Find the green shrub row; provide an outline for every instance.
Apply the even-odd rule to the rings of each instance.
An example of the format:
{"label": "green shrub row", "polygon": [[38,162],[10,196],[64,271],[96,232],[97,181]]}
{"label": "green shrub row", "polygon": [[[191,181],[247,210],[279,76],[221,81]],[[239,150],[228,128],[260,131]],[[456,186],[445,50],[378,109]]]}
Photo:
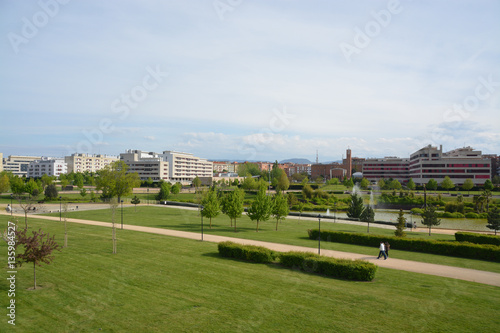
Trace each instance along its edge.
{"label": "green shrub row", "polygon": [[468,242],[478,244],[488,244],[500,246],[500,236],[491,235],[487,235],[474,233],[460,232],[456,232],[455,235],[455,239],[460,242]]}
{"label": "green shrub row", "polygon": [[302,270],[302,271],[320,274],[336,278],[359,281],[371,281],[374,279],[376,271],[378,267],[371,263],[360,260],[337,259],[329,257],[321,256],[316,254],[303,252],[287,252],[279,255],[280,262],[283,266]]}
{"label": "green shrub row", "polygon": [[[401,238],[390,236],[372,235],[325,230],[321,230],[321,240],[335,242],[362,245],[376,247],[383,241],[388,241],[392,249],[428,253],[449,256],[493,261],[500,262],[500,246],[485,244],[476,244],[456,242],[408,238]],[[308,230],[309,239],[317,240],[319,233],[317,229]]]}
{"label": "green shrub row", "polygon": [[222,242],[218,244],[218,248],[219,254],[225,257],[234,258],[239,259],[246,260],[258,263],[270,263],[275,261],[276,256],[277,256],[275,252],[271,250],[264,247],[255,246],[247,245],[243,245],[227,241],[228,242]]}
{"label": "green shrub row", "polygon": [[315,273],[337,278],[360,281],[372,281],[378,266],[365,261],[357,260],[338,259],[316,255],[317,254],[302,252],[290,252],[277,254],[276,252],[260,246],[244,245],[226,241],[218,244],[218,250],[220,255],[224,257],[234,258],[259,263],[270,263],[275,262],[278,258],[280,264],[286,267],[293,268],[297,268],[307,272]]}

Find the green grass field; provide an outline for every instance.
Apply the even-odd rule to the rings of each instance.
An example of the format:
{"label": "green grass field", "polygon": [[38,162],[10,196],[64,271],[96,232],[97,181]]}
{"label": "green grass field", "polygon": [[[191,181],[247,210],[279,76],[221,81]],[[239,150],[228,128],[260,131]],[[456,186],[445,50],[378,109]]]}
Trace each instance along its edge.
{"label": "green grass field", "polygon": [[[287,332],[495,332],[500,328],[500,318],[495,314],[500,305],[500,288],[463,281],[380,268],[373,282],[352,282],[311,275],[273,265],[254,264],[221,258],[217,255],[216,244],[124,230],[118,230],[118,254],[112,255],[111,229],[85,225],[69,224],[69,247],[57,252],[54,263],[37,268],[38,290],[32,290],[33,266],[24,266],[18,269],[16,291],[16,329],[7,324],[6,310],[8,285],[5,278],[0,279],[0,298],[3,310],[0,332]],[[52,234],[62,243],[63,223],[33,219],[29,223],[32,228],[42,228]],[[6,263],[6,243],[0,242],[0,259]],[[8,216],[0,216],[1,225],[6,225]]]}
{"label": "green grass field", "polygon": [[[318,221],[287,219],[278,225],[278,231],[275,231],[275,219],[260,223],[259,232],[256,232],[256,223],[252,221],[245,215],[237,221],[237,232],[232,228],[228,217],[222,214],[212,220],[213,229],[209,229],[209,220],[204,218],[204,233],[225,236],[311,247],[317,247],[317,242],[308,238],[307,229],[318,228]],[[201,233],[201,219],[198,212],[194,211],[167,207],[145,206],[137,206],[137,213],[134,207],[127,207],[123,209],[123,216],[124,224],[128,224],[185,231]],[[389,256],[396,258],[454,266],[490,271],[500,273],[500,264],[492,262],[443,256],[405,251],[391,250]],[[378,248],[346,244],[322,242],[322,248],[333,250],[358,253],[374,256],[378,255]],[[111,213],[109,209],[100,210],[69,212],[67,217],[100,221],[111,222]],[[323,230],[330,230],[366,233],[368,227],[337,223],[323,222],[321,226]],[[429,237],[427,233],[417,233],[407,232],[408,237],[419,237],[427,239],[454,240],[454,235],[433,234]],[[370,225],[370,233],[394,236],[394,230],[376,228],[374,223]],[[119,207],[116,217],[116,222],[121,223],[121,211]],[[56,213],[47,215],[60,216]]]}

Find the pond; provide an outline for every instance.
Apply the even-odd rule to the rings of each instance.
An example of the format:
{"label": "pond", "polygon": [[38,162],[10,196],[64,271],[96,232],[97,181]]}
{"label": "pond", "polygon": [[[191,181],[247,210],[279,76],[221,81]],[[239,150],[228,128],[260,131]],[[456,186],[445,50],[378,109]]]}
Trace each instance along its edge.
{"label": "pond", "polygon": [[[482,231],[493,231],[486,227],[487,221],[486,219],[478,219],[456,218],[457,219],[449,218],[440,218],[441,222],[439,226],[432,228],[455,229],[461,230]],[[375,209],[375,220],[378,221],[397,222],[399,210],[383,210]],[[421,217],[416,215],[410,214],[410,211],[405,211],[405,216],[408,222],[416,222],[418,227],[427,227],[421,224]],[[336,217],[343,218],[347,218],[346,213],[340,212],[336,213]],[[333,216],[333,212],[329,212],[321,213],[322,214]]]}

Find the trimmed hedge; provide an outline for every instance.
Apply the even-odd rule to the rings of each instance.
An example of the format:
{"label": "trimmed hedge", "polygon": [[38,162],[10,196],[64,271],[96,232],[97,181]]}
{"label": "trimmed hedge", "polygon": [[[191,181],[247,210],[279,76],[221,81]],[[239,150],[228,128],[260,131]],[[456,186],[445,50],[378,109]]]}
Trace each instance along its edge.
{"label": "trimmed hedge", "polygon": [[304,252],[289,252],[278,255],[281,264],[286,267],[295,268],[305,271],[343,279],[359,281],[373,281],[378,266],[368,262],[360,260],[337,259]]}
{"label": "trimmed hedge", "polygon": [[455,235],[455,239],[460,242],[468,242],[476,244],[488,244],[500,246],[500,236],[491,235],[487,235],[474,233],[460,232],[456,232]]}
{"label": "trimmed hedge", "polygon": [[263,247],[248,245],[243,245],[227,241],[218,244],[218,248],[220,256],[251,261],[259,263],[270,263],[275,262],[276,258],[279,258],[279,263],[285,267],[301,269],[303,271],[315,273],[337,278],[360,281],[372,281],[378,267],[374,264],[359,260],[337,259],[318,255],[313,253],[301,252],[290,252],[278,254],[273,251]]}
{"label": "trimmed hedge", "polygon": [[[321,240],[327,241],[376,247],[382,242],[388,241],[391,245],[391,249],[410,251],[458,257],[474,259],[487,260],[496,262],[500,262],[500,246],[485,244],[476,244],[456,242],[405,238],[401,238],[389,236],[373,235],[324,230],[321,230]],[[318,240],[318,229],[308,230],[309,238],[314,240]]]}
{"label": "trimmed hedge", "polygon": [[220,255],[226,257],[239,259],[246,260],[258,263],[270,263],[274,261],[277,256],[275,252],[271,250],[264,247],[247,245],[243,245],[227,241],[228,242],[222,242],[218,244],[218,248]]}

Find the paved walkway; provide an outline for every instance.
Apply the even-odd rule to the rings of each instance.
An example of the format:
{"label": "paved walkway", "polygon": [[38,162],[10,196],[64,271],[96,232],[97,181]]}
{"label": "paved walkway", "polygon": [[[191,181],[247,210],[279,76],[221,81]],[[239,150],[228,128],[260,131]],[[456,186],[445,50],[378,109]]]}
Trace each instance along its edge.
{"label": "paved walkway", "polygon": [[[359,259],[371,262],[381,267],[401,270],[432,275],[470,281],[500,287],[500,274],[491,272],[441,265],[418,262],[406,260],[390,258],[388,260],[378,259],[374,256],[330,250],[321,250],[321,255],[338,258],[355,259]],[[231,241],[242,244],[255,245],[262,246],[273,250],[282,252],[291,251],[300,251],[317,253],[318,249],[298,246],[244,239],[214,235],[204,234],[204,241],[214,242]],[[124,224],[124,230],[128,230],[152,233],[157,234],[192,239],[201,240],[201,233],[196,233],[149,227],[130,225]],[[67,218],[68,222],[107,227],[111,227],[112,223],[96,221]],[[55,221],[59,221],[58,217],[41,216],[37,214],[36,218]],[[0,214],[9,215],[5,211],[1,211]],[[13,216],[24,217],[21,213]],[[378,248],[373,251],[378,253]]]}

